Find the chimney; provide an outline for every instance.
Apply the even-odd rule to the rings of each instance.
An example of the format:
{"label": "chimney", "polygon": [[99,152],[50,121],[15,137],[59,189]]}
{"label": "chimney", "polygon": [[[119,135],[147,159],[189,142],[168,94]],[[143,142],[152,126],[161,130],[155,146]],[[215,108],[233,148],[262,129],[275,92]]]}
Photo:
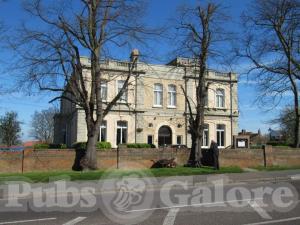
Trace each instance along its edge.
{"label": "chimney", "polygon": [[133,61],[137,62],[139,57],[139,50],[137,49],[133,49],[130,56],[131,62],[135,62]]}

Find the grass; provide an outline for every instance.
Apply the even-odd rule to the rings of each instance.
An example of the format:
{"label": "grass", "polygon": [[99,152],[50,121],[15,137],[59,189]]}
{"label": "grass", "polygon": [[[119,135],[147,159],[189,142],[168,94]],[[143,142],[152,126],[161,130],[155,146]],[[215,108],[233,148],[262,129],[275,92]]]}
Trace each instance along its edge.
{"label": "grass", "polygon": [[256,169],[260,171],[276,171],[287,170],[300,169],[300,165],[298,166],[270,166],[266,167],[262,166],[255,167],[252,169]]}
{"label": "grass", "polygon": [[117,170],[102,170],[81,172],[69,171],[62,171],[40,172],[28,172],[23,174],[19,173],[4,173],[0,174],[0,181],[24,181],[36,183],[39,182],[46,182],[65,179],[65,180],[78,181],[97,180],[111,178],[118,178],[124,176],[153,177],[176,176],[200,175],[209,174],[234,173],[240,173],[244,171],[238,167],[223,167],[218,170],[214,170],[209,167],[196,168],[180,167],[176,168],[170,168],[148,169],[143,169],[127,170],[123,169]]}

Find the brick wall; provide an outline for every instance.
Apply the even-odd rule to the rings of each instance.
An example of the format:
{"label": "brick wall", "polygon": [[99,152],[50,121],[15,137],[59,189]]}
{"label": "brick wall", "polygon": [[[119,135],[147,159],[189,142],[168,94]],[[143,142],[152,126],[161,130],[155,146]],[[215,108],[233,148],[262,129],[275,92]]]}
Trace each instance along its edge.
{"label": "brick wall", "polygon": [[[67,170],[71,170],[75,156],[75,151],[71,149],[67,150],[40,150],[36,151],[30,150],[25,150],[24,155],[24,160],[22,160],[23,156],[22,152],[0,152],[0,173],[17,172],[22,172],[22,166],[24,172],[35,171],[44,171]],[[189,150],[161,149],[121,149],[119,157],[120,168],[149,168],[152,164],[152,160],[156,160],[164,158],[176,158],[179,165],[182,165],[186,163],[189,155]],[[243,168],[247,167],[264,166],[264,157],[263,150],[259,149],[239,150],[241,149],[226,149],[220,151],[220,166],[238,166]],[[271,146],[267,146],[266,151],[266,161],[267,165],[295,166],[300,166],[300,149],[288,149],[272,148]],[[102,151],[97,151],[98,163],[98,168],[116,168],[117,160],[117,151],[113,149],[114,150]]]}

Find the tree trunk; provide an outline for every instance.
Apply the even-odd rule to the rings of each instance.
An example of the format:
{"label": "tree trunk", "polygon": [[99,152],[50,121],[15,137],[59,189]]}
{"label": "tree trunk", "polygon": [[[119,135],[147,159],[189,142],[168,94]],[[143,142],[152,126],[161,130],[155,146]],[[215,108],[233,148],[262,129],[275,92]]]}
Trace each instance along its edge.
{"label": "tree trunk", "polygon": [[297,148],[300,146],[300,121],[299,104],[298,93],[297,89],[294,93],[294,102],[295,106],[294,104],[295,116],[295,122],[294,139],[294,147]]}
{"label": "tree trunk", "polygon": [[196,167],[200,167],[201,165],[202,152],[201,145],[201,141],[202,137],[200,137],[194,133],[191,132],[192,145],[191,148],[189,159],[187,165],[187,166]]}

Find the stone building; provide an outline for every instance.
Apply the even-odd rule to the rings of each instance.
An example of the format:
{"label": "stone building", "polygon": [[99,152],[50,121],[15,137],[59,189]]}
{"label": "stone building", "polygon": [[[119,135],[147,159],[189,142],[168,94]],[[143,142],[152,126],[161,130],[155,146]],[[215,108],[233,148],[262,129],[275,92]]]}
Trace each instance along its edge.
{"label": "stone building", "polygon": [[[127,91],[113,109],[105,118],[101,127],[100,132],[99,141],[109,141],[114,148],[120,143],[151,143],[157,146],[181,144],[189,146],[192,144],[188,130],[188,113],[185,99],[182,90],[183,87],[193,101],[196,97],[195,78],[195,71],[192,60],[184,58],[177,58],[166,65],[157,65],[138,62],[134,73],[131,78]],[[232,142],[232,137],[238,133],[238,114],[237,75],[233,73],[222,73],[210,70],[207,73],[208,98],[205,116],[205,122],[206,126],[204,133],[203,146],[208,147],[211,140],[216,140],[221,148],[225,148],[231,146]],[[73,142],[87,141],[87,132],[84,113],[81,108],[62,98],[60,113],[55,116],[55,143],[66,143],[69,147]],[[128,74],[128,62],[121,61],[107,60],[102,63],[103,68],[106,72],[105,78],[106,82],[102,85],[102,94],[104,101],[109,102],[118,92],[118,88],[124,83],[124,74]],[[89,58],[82,58],[82,62],[85,66],[85,71],[88,78],[89,70]]]}

